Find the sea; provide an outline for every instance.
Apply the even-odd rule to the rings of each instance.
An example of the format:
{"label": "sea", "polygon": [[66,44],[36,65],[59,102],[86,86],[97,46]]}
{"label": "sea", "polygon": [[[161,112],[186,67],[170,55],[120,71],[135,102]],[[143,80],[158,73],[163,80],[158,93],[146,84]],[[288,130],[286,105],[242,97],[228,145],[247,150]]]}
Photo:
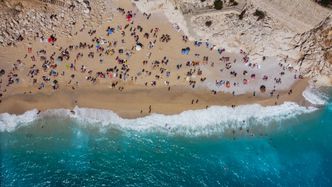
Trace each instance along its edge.
{"label": "sea", "polygon": [[168,116],[157,114],[137,119],[123,119],[111,111],[80,108],[76,107],[73,112],[63,109],[46,111],[39,114],[34,110],[18,115],[0,114],[0,187],[19,186],[25,187],[34,186],[210,186],[332,186],[332,94],[331,89],[324,89],[319,91],[320,95],[310,90],[304,95],[309,100],[318,102],[319,106],[303,107],[293,103],[287,103],[277,106],[264,107],[257,105],[248,105],[235,108],[219,107],[212,107],[205,110],[187,111],[178,115]]}

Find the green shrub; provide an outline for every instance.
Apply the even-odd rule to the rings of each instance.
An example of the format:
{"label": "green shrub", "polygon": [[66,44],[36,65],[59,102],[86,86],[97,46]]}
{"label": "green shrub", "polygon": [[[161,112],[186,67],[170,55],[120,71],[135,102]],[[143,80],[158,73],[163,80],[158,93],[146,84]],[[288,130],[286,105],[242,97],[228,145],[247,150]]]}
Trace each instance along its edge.
{"label": "green shrub", "polygon": [[231,7],[232,6],[237,6],[238,4],[238,2],[234,0],[230,0]]}
{"label": "green shrub", "polygon": [[223,1],[221,0],[215,0],[214,3],[214,8],[217,10],[221,10],[223,7]]}
{"label": "green shrub", "polygon": [[332,4],[332,1],[330,0],[321,0],[320,3],[322,6],[328,6]]}
{"label": "green shrub", "polygon": [[239,16],[239,19],[242,20],[243,19],[246,12],[246,10],[243,10]]}
{"label": "green shrub", "polygon": [[212,21],[208,20],[210,21],[206,21],[205,24],[208,28],[209,27],[212,25]]}
{"label": "green shrub", "polygon": [[253,15],[258,17],[257,20],[258,21],[265,18],[265,13],[263,11],[256,9],[256,10]]}

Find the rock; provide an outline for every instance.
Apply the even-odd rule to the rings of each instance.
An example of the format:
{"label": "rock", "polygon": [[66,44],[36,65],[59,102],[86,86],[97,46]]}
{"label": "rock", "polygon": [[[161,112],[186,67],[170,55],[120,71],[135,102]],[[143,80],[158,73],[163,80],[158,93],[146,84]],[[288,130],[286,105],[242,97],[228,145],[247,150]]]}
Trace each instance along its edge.
{"label": "rock", "polygon": [[90,2],[87,0],[83,0],[84,3],[88,6],[90,6]]}
{"label": "rock", "polygon": [[[21,35],[27,40],[35,38],[37,31],[41,36],[51,32],[53,33],[60,32],[58,33],[69,32],[73,27],[73,25],[67,25],[62,23],[69,23],[81,21],[85,22],[93,18],[90,18],[91,8],[91,1],[87,0],[66,0],[66,4],[75,6],[73,11],[68,11],[68,6],[62,6],[58,2],[64,2],[64,0],[46,0],[47,4],[43,3],[34,3],[34,6],[30,6],[30,0],[0,0],[0,40],[0,45],[15,44],[17,39]],[[94,0],[94,7],[99,10],[101,10],[105,2],[104,0]],[[58,20],[51,20],[50,15],[56,13]],[[101,18],[97,18],[93,21],[100,21]],[[34,0],[38,2],[42,0]]]}
{"label": "rock", "polygon": [[331,56],[332,52],[332,38],[329,34],[332,30],[332,15],[330,15],[318,25],[314,28],[304,33],[296,35],[293,39],[294,50],[295,49],[299,50],[303,55],[302,57],[297,60],[297,63],[305,74],[306,76],[311,77],[332,76],[332,60]]}
{"label": "rock", "polygon": [[15,10],[19,12],[23,11],[23,7],[24,8],[22,3],[20,2],[16,4],[14,8]]}
{"label": "rock", "polygon": [[9,8],[12,8],[11,4],[7,1],[5,1],[5,6]]}
{"label": "rock", "polygon": [[90,10],[88,9],[86,9],[82,11],[86,14],[89,14],[90,12]]}

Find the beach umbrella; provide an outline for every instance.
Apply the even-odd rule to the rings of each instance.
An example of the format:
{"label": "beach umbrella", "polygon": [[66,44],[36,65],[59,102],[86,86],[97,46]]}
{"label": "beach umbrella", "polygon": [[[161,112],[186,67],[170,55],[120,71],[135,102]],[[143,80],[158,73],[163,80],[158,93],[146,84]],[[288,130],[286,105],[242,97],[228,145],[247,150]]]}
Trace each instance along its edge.
{"label": "beach umbrella", "polygon": [[61,57],[59,57],[61,56],[57,57],[56,62],[57,65],[60,65],[62,61]]}
{"label": "beach umbrella", "polygon": [[186,55],[188,55],[190,51],[190,48],[188,47],[184,50],[186,50]]}
{"label": "beach umbrella", "polygon": [[263,85],[260,86],[260,90],[263,94],[266,90],[266,87]]}
{"label": "beach umbrella", "polygon": [[188,55],[190,51],[190,49],[188,46],[187,48],[183,48],[181,51],[181,54],[186,55]]}
{"label": "beach umbrella", "polygon": [[129,14],[125,17],[128,19],[126,20],[130,22],[132,18],[132,16],[133,15]]}
{"label": "beach umbrella", "polygon": [[135,49],[137,50],[135,51],[140,51],[142,49],[143,45],[141,43],[137,43]]}
{"label": "beach umbrella", "polygon": [[107,32],[109,35],[113,34],[115,29],[113,28],[109,28],[107,31]]}
{"label": "beach umbrella", "polygon": [[181,52],[181,54],[185,55],[185,49],[182,49]]}
{"label": "beach umbrella", "polygon": [[51,76],[55,75],[53,76],[57,75],[57,71],[53,69],[52,69],[50,73]]}
{"label": "beach umbrella", "polygon": [[96,42],[96,48],[99,49],[100,47],[100,42]]}
{"label": "beach umbrella", "polygon": [[56,40],[56,39],[52,34],[48,39],[47,41],[50,43],[54,43]]}

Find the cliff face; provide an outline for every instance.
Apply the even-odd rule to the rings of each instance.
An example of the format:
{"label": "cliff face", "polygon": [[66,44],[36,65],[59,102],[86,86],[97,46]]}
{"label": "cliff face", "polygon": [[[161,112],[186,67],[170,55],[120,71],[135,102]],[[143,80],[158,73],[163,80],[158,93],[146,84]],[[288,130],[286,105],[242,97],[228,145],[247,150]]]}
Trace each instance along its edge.
{"label": "cliff face", "polygon": [[296,61],[304,75],[314,78],[313,81],[323,85],[325,81],[327,85],[328,84],[332,84],[332,13],[316,27],[308,31],[301,34],[296,35],[293,40],[294,49],[299,50],[301,57]]}

